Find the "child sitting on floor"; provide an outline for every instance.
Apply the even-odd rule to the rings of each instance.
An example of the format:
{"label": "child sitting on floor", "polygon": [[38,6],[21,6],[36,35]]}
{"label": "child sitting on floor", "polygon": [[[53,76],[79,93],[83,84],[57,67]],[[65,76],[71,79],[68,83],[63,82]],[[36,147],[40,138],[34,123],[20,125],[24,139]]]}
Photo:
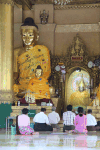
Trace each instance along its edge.
{"label": "child sitting on floor", "polygon": [[83,114],[83,108],[82,107],[78,107],[78,114],[75,118],[74,126],[75,124],[75,130],[73,130],[73,133],[87,133],[87,128],[86,130],[87,123],[87,119],[86,115]]}
{"label": "child sitting on floor", "polygon": [[19,132],[23,135],[27,135],[36,134],[40,134],[38,132],[34,132],[34,128],[33,130],[30,126],[30,118],[28,116],[28,111],[30,111],[26,108],[25,107],[22,111],[22,114],[18,116],[18,122]]}

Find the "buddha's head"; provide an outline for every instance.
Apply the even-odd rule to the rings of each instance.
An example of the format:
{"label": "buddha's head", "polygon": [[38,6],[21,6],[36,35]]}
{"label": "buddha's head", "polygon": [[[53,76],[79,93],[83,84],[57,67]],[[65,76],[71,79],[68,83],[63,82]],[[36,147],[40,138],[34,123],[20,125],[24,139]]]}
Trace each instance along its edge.
{"label": "buddha's head", "polygon": [[39,34],[38,27],[34,22],[35,21],[31,18],[29,17],[27,18],[26,18],[24,23],[21,27],[21,33],[23,42],[25,46],[32,46],[36,45],[36,41],[37,42],[39,38]]}
{"label": "buddha's head", "polygon": [[40,65],[38,65],[35,72],[35,76],[38,78],[42,76],[43,72],[43,71]]}

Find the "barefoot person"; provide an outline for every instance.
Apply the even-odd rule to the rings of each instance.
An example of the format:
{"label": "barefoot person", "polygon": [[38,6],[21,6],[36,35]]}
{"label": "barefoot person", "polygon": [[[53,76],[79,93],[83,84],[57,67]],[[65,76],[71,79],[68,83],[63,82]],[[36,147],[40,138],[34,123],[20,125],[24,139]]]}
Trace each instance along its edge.
{"label": "barefoot person", "polygon": [[45,113],[46,113],[46,109],[45,108],[41,108],[41,112],[35,115],[34,119],[33,117],[33,122],[35,122],[34,129],[36,131],[53,131],[52,125],[51,127],[47,116]]}
{"label": "barefoot person", "polygon": [[26,108],[25,107],[22,111],[22,114],[18,116],[18,125],[20,134],[24,135],[37,134],[38,134],[38,132],[34,132],[34,131],[30,126],[30,118],[28,116],[28,111],[30,111]]}
{"label": "barefoot person", "polygon": [[95,118],[92,114],[92,109],[88,109],[87,120],[87,130],[90,131],[99,131],[100,130],[100,126],[97,125],[97,122]]}
{"label": "barefoot person", "polygon": [[63,119],[64,123],[62,124],[64,124],[63,128],[63,132],[65,132],[65,130],[70,131],[70,130],[74,130],[75,129],[74,124],[75,117],[75,113],[72,112],[72,105],[68,105],[67,107],[67,111],[63,113]]}
{"label": "barefoot person", "polygon": [[59,120],[60,122],[60,117],[58,113],[56,112],[54,111],[56,111],[56,107],[53,106],[52,108],[52,112],[48,114],[48,118],[51,125],[54,129],[57,129],[54,131],[58,130],[59,132],[60,128],[58,124]]}
{"label": "barefoot person", "polygon": [[75,123],[74,121],[75,129],[73,132],[76,133],[87,133],[87,128],[86,130],[87,123],[87,119],[86,115],[83,114],[83,108],[82,107],[78,107],[78,114],[75,118]]}

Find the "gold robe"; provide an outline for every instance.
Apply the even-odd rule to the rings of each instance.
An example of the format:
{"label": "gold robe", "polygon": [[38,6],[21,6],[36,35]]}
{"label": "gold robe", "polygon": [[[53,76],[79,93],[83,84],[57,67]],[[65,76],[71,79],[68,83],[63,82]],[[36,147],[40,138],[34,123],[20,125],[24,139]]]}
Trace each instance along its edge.
{"label": "gold robe", "polygon": [[35,93],[33,94],[35,97],[35,99],[44,99],[42,98],[50,99],[50,95],[49,88],[48,80],[42,77],[38,78],[34,77],[36,78],[31,79],[28,85],[28,87],[27,92],[28,90]]}
{"label": "gold robe", "polygon": [[19,89],[22,90],[26,90],[29,82],[30,81],[30,77],[33,78],[35,77],[35,70],[39,64],[43,70],[43,77],[47,79],[49,76],[51,72],[50,63],[50,58],[49,51],[47,47],[42,45],[37,45],[35,46],[30,50],[20,55],[18,58],[19,67],[20,73],[19,84],[20,82]]}

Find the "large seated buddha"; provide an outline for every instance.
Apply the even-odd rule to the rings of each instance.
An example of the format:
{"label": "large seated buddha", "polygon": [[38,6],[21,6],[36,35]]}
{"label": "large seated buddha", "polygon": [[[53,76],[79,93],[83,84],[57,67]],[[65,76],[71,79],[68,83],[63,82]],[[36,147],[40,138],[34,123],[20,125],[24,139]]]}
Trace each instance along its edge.
{"label": "large seated buddha", "polygon": [[[46,80],[49,76],[51,72],[50,63],[50,58],[49,51],[47,47],[43,45],[36,45],[38,40],[39,36],[38,26],[35,24],[33,19],[31,18],[26,18],[24,23],[21,27],[21,32],[23,43],[23,48],[16,49],[14,52],[14,73],[16,77],[17,75],[18,80],[17,84],[14,84],[14,92],[17,97],[18,97],[21,95],[25,96],[25,91],[27,91],[28,86],[30,86],[32,80],[30,79],[34,79],[37,83],[36,79],[36,75],[35,77],[36,71],[35,73],[36,67],[38,70],[37,66],[41,66],[43,74],[42,76],[42,80],[44,83],[44,79]],[[36,96],[35,94],[35,96],[37,100],[39,96]],[[38,87],[38,82],[37,85]],[[36,83],[35,84],[36,86]],[[40,90],[41,92],[41,89]]]}

